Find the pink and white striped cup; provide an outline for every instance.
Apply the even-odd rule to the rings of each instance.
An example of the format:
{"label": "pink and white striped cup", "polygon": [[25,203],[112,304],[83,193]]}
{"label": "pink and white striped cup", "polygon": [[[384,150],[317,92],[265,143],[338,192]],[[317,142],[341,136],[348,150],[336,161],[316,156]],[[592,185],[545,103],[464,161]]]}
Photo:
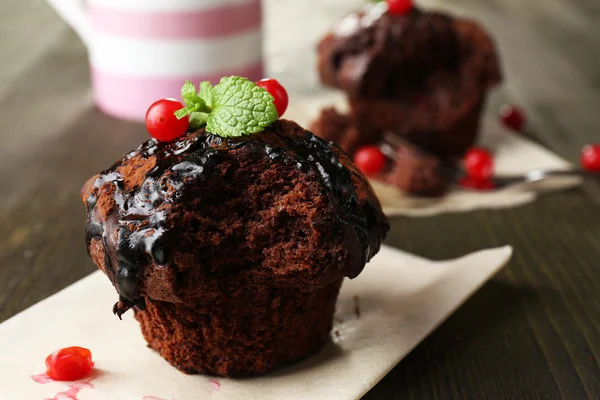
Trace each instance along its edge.
{"label": "pink and white striped cup", "polygon": [[157,99],[168,97],[180,99],[180,87],[187,78],[195,83],[206,80],[216,83],[222,76],[239,75],[256,81],[263,76],[261,0],[47,0],[78,33],[88,48],[94,98],[96,105],[107,114],[124,119],[142,121],[149,105]]}

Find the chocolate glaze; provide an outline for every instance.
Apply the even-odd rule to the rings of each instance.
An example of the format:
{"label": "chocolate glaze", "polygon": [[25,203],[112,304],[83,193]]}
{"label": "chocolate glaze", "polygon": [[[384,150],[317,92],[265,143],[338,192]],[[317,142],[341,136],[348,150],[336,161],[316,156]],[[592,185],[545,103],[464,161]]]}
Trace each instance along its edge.
{"label": "chocolate glaze", "polygon": [[[200,130],[170,143],[160,143],[152,139],[144,143],[137,149],[125,156],[125,159],[140,156],[144,158],[156,157],[156,164],[146,175],[142,185],[130,191],[125,190],[122,175],[117,171],[120,161],[97,177],[87,200],[87,220],[86,237],[88,248],[93,239],[101,239],[104,248],[106,273],[116,288],[120,297],[113,311],[119,316],[133,306],[143,309],[145,304],[140,290],[145,267],[152,261],[159,265],[165,265],[169,263],[172,246],[164,234],[169,229],[166,216],[168,208],[190,182],[200,181],[233,149],[244,148],[248,151],[266,155],[275,162],[294,163],[298,169],[309,174],[316,174],[324,192],[328,193],[339,210],[339,219],[346,225],[347,237],[356,242],[347,247],[358,252],[351,254],[352,264],[347,274],[351,278],[357,276],[379,247],[379,238],[373,238],[368,234],[378,222],[379,212],[368,200],[360,203],[353,183],[353,173],[340,162],[332,145],[304,130],[298,138],[279,133],[280,128],[240,139],[223,139]],[[111,215],[102,219],[96,209],[99,188],[112,184],[115,206]]]}

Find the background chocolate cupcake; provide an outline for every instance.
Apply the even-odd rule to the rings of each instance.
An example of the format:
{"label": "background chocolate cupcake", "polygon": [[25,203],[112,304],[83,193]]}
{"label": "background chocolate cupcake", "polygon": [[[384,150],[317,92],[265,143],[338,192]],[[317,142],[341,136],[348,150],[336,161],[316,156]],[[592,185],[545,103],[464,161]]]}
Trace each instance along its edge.
{"label": "background chocolate cupcake", "polygon": [[[443,13],[426,11],[413,7],[402,10],[389,10],[386,1],[365,8],[348,16],[321,40],[318,47],[318,70],[322,82],[326,85],[343,90],[347,95],[350,113],[347,117],[346,129],[336,129],[339,119],[331,110],[324,110],[313,126],[315,133],[326,139],[338,143],[350,156],[361,146],[377,143],[384,133],[391,132],[439,159],[442,164],[453,165],[476,140],[481,116],[488,91],[502,80],[495,44],[485,30],[473,21],[453,17]],[[392,177],[391,181],[403,189],[422,194],[443,193],[435,188],[416,191],[417,186],[398,184],[415,179],[399,180]],[[413,161],[419,158],[418,154],[412,154]],[[430,182],[442,180],[441,175]],[[431,163],[423,158],[424,166]]]}

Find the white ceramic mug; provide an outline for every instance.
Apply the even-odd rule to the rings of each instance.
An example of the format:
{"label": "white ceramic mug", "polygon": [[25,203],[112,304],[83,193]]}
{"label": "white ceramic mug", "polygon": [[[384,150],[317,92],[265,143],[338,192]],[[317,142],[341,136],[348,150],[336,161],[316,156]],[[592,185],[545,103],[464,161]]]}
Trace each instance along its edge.
{"label": "white ceramic mug", "polygon": [[88,48],[94,99],[97,106],[107,114],[124,119],[142,121],[149,105],[156,100],[167,97],[180,98],[179,91],[186,78],[195,83],[206,80],[216,83],[222,76],[233,75],[245,76],[252,80],[263,78],[261,0],[47,0],[78,33]]}

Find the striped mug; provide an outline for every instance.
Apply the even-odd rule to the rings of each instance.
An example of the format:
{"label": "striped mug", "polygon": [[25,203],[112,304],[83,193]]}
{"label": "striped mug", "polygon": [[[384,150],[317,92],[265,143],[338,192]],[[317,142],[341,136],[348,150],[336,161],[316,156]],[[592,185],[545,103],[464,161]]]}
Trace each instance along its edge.
{"label": "striped mug", "polygon": [[149,105],[157,99],[168,97],[179,98],[181,86],[187,78],[195,83],[206,80],[216,83],[222,76],[238,75],[257,80],[263,76],[261,0],[47,0],[77,32],[88,49],[93,93],[95,104],[105,113],[118,118],[141,121]]}

